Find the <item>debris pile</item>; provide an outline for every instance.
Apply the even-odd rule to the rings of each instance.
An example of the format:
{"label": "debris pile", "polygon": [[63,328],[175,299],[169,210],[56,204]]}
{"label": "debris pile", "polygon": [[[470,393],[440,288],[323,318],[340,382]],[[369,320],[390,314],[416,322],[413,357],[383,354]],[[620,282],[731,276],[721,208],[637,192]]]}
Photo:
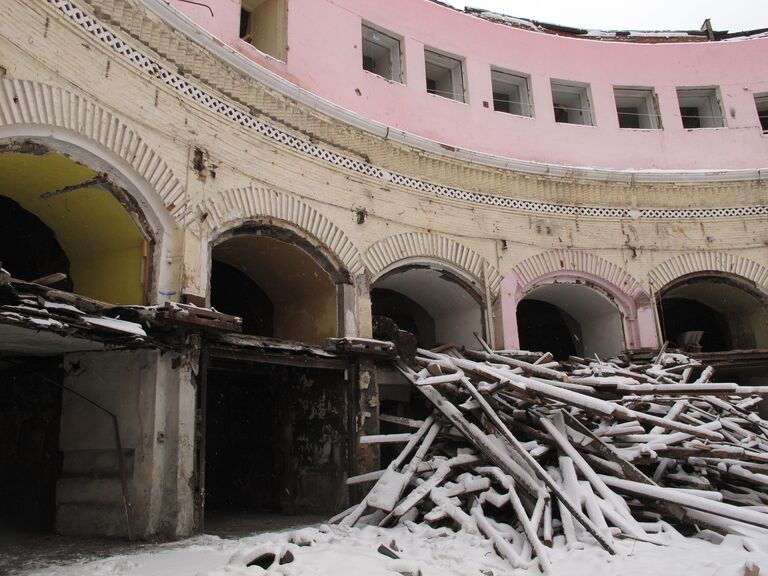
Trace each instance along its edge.
{"label": "debris pile", "polygon": [[410,428],[408,433],[362,437],[362,443],[405,443],[405,447],[386,469],[349,479],[350,484],[376,481],[363,501],[331,520],[345,526],[375,525],[386,526],[412,522],[449,526],[484,535],[514,567],[528,567],[534,560],[543,572],[549,568],[548,549],[554,546],[578,547],[596,542],[610,553],[616,553],[615,538],[628,538],[664,545],[666,532],[677,530],[719,542],[727,535],[744,538],[744,546],[768,537],[768,423],[754,411],[768,389],[710,382],[713,370],[688,357],[663,351],[643,366],[620,360],[588,362],[574,356],[567,362],[554,362],[547,352],[531,362],[514,352],[493,351],[484,344],[485,351],[459,353],[453,347],[438,353],[419,349],[412,368],[399,358],[396,366],[433,406],[432,414],[421,422],[386,415],[382,418]]}

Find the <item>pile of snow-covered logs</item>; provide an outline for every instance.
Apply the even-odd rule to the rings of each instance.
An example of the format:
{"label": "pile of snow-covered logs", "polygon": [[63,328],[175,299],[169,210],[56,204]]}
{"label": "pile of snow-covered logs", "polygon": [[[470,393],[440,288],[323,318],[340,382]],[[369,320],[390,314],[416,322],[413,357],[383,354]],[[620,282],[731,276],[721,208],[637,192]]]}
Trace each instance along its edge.
{"label": "pile of snow-covered logs", "polygon": [[514,567],[527,567],[534,558],[544,572],[549,565],[547,549],[554,545],[580,546],[595,541],[607,551],[616,553],[614,538],[629,538],[663,545],[665,531],[677,529],[685,533],[699,532],[717,542],[726,534],[768,537],[768,423],[754,411],[768,388],[709,383],[713,370],[686,356],[662,352],[646,365],[636,365],[625,361],[589,362],[573,357],[567,362],[553,362],[549,353],[530,363],[514,352],[494,351],[485,346],[485,351],[460,353],[452,348],[439,353],[419,349],[413,367],[398,359],[398,368],[432,405],[433,413],[423,421],[382,416],[409,429],[408,433],[363,437],[361,443],[405,443],[405,447],[386,469],[349,479],[349,484],[376,482],[363,501],[331,520],[344,526],[381,525],[415,522],[452,526],[485,535]]}

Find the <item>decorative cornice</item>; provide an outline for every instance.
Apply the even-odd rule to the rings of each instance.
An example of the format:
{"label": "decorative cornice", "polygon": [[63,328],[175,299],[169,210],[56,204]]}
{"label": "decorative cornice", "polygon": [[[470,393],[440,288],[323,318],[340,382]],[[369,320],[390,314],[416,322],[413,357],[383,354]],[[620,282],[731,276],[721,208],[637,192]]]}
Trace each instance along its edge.
{"label": "decorative cornice", "polygon": [[617,287],[620,291],[627,295],[633,300],[647,299],[648,295],[646,291],[639,282],[619,266],[600,257],[586,252],[570,250],[556,250],[538,254],[521,261],[512,270],[517,276],[521,286],[531,286],[540,278],[558,272],[566,272],[571,271],[591,275]]}
{"label": "decorative cornice", "polygon": [[363,272],[364,267],[358,250],[341,229],[313,207],[296,197],[263,187],[246,187],[222,191],[213,198],[206,200],[202,207],[207,215],[203,223],[210,233],[223,232],[253,218],[272,218],[292,224],[322,243],[345,267],[349,273],[355,275]]}
{"label": "decorative cornice", "polygon": [[[217,93],[212,93],[194,84],[178,72],[133,46],[113,32],[109,27],[80,9],[74,0],[47,0],[50,4],[109,49],[146,74],[165,84],[183,98],[205,107],[232,123],[265,137],[292,150],[337,167],[388,183],[450,199],[532,213],[617,219],[682,219],[761,216],[768,215],[768,205],[696,209],[612,208],[554,204],[462,190],[399,174],[325,148],[256,118],[242,107],[231,104]],[[213,42],[203,31],[196,27],[184,32],[201,40],[207,49],[239,71],[247,70],[250,75],[299,101],[324,113],[340,112],[337,107],[292,85],[285,86],[286,81]],[[558,176],[587,177],[603,181],[612,179],[624,182],[639,182],[647,176],[651,182],[666,181],[655,173],[598,171],[576,168],[538,165],[532,173]],[[758,181],[765,177],[759,169],[746,171],[682,172],[681,177],[668,180],[690,182],[699,181],[747,180]],[[161,2],[146,2],[145,6],[180,28],[189,28],[190,24]],[[509,165],[517,161],[498,159],[485,165],[523,171],[522,167]],[[362,129],[369,121],[357,117],[344,119],[349,124]],[[465,161],[480,162],[480,155],[471,154],[472,158],[458,158]],[[396,135],[387,129],[386,136],[393,140]]]}
{"label": "decorative cornice", "polygon": [[649,277],[656,290],[660,289],[677,279],[690,274],[716,271],[735,275],[749,280],[764,291],[768,293],[768,269],[754,261],[743,257],[721,252],[694,252],[681,255],[666,261],[652,269],[649,273]]}
{"label": "decorative cornice", "polygon": [[160,156],[145,143],[142,138],[116,115],[84,97],[60,88],[31,81],[3,78],[0,82],[0,126],[29,125],[58,127],[75,132],[113,152],[129,164],[156,192],[169,212],[180,223],[185,215],[187,201],[183,186]]}
{"label": "decorative cornice", "polygon": [[366,263],[373,274],[377,275],[396,262],[410,258],[434,258],[448,263],[475,278],[480,286],[484,286],[487,278],[488,286],[492,293],[497,293],[501,282],[501,276],[496,268],[476,252],[470,248],[447,237],[428,233],[409,232],[388,237],[377,242],[367,249],[365,255]]}

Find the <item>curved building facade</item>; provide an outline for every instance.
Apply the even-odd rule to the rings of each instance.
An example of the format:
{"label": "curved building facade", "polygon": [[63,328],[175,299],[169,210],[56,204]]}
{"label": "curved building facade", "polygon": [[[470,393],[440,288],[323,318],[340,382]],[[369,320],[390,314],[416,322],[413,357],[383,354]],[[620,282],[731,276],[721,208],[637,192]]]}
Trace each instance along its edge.
{"label": "curved building facade", "polygon": [[[356,438],[379,430],[378,412],[417,418],[406,387],[365,348],[381,315],[430,348],[450,342],[473,348],[477,334],[497,348],[553,351],[559,358],[649,354],[666,342],[717,366],[719,378],[752,385],[765,380],[768,344],[768,34],[704,32],[656,33],[586,31],[550,26],[479,11],[464,13],[428,0],[227,0],[205,3],[147,0],[12,1],[0,30],[0,197],[3,204],[3,267],[26,286],[57,272],[68,278],[55,292],[75,294],[78,311],[100,302],[99,314],[143,326],[147,336],[129,346],[69,332],[54,339],[40,322],[19,324],[19,302],[1,314],[0,363],[21,407],[34,382],[52,380],[93,400],[117,417],[123,442],[121,472],[111,460],[111,427],[65,390],[51,409],[54,447],[39,453],[61,463],[47,466],[38,523],[67,533],[125,534],[125,517],[134,536],[183,535],[200,528],[204,510],[331,511],[347,504],[346,477],[377,469],[381,454]],[[241,336],[220,327],[235,315],[243,320]],[[26,487],[10,482],[5,492],[27,499]],[[10,414],[14,422],[29,422],[20,407]],[[340,349],[342,338],[360,354]]]}

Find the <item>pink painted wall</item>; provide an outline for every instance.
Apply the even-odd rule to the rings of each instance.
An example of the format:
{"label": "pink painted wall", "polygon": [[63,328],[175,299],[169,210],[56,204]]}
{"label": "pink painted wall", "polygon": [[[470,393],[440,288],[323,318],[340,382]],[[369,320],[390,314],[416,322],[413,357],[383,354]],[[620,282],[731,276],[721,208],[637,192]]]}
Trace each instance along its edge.
{"label": "pink painted wall", "polygon": [[[238,38],[239,0],[213,0],[214,19],[205,8],[173,0],[172,4],[221,40],[251,59],[309,91],[372,120],[452,146],[509,158],[582,167],[648,170],[750,169],[768,167],[768,136],[761,132],[753,95],[768,91],[768,38],[728,42],[644,44],[566,38],[499,25],[423,0],[288,0],[288,55],[286,64],[266,57]],[[361,20],[404,37],[405,84],[393,83],[361,69]],[[426,93],[423,45],[464,57],[468,99],[464,104]],[[681,125],[675,88],[691,86],[719,86],[727,128],[686,130]],[[654,87],[658,97],[663,130],[619,129],[612,86]],[[535,118],[518,117],[492,110],[490,65],[530,74]],[[549,78],[590,83],[596,127],[561,124],[554,122]]]}
{"label": "pink painted wall", "polygon": [[518,274],[513,270],[505,275],[500,286],[503,340],[505,349],[520,349],[520,341],[517,318],[517,305],[534,288],[552,282],[570,283],[580,282],[587,286],[596,287],[605,294],[610,295],[612,302],[619,310],[623,324],[624,344],[625,349],[630,350],[659,347],[658,332],[652,302],[645,294],[643,298],[635,299],[611,282],[597,275],[580,271],[564,269],[544,274],[529,282],[523,282]]}

